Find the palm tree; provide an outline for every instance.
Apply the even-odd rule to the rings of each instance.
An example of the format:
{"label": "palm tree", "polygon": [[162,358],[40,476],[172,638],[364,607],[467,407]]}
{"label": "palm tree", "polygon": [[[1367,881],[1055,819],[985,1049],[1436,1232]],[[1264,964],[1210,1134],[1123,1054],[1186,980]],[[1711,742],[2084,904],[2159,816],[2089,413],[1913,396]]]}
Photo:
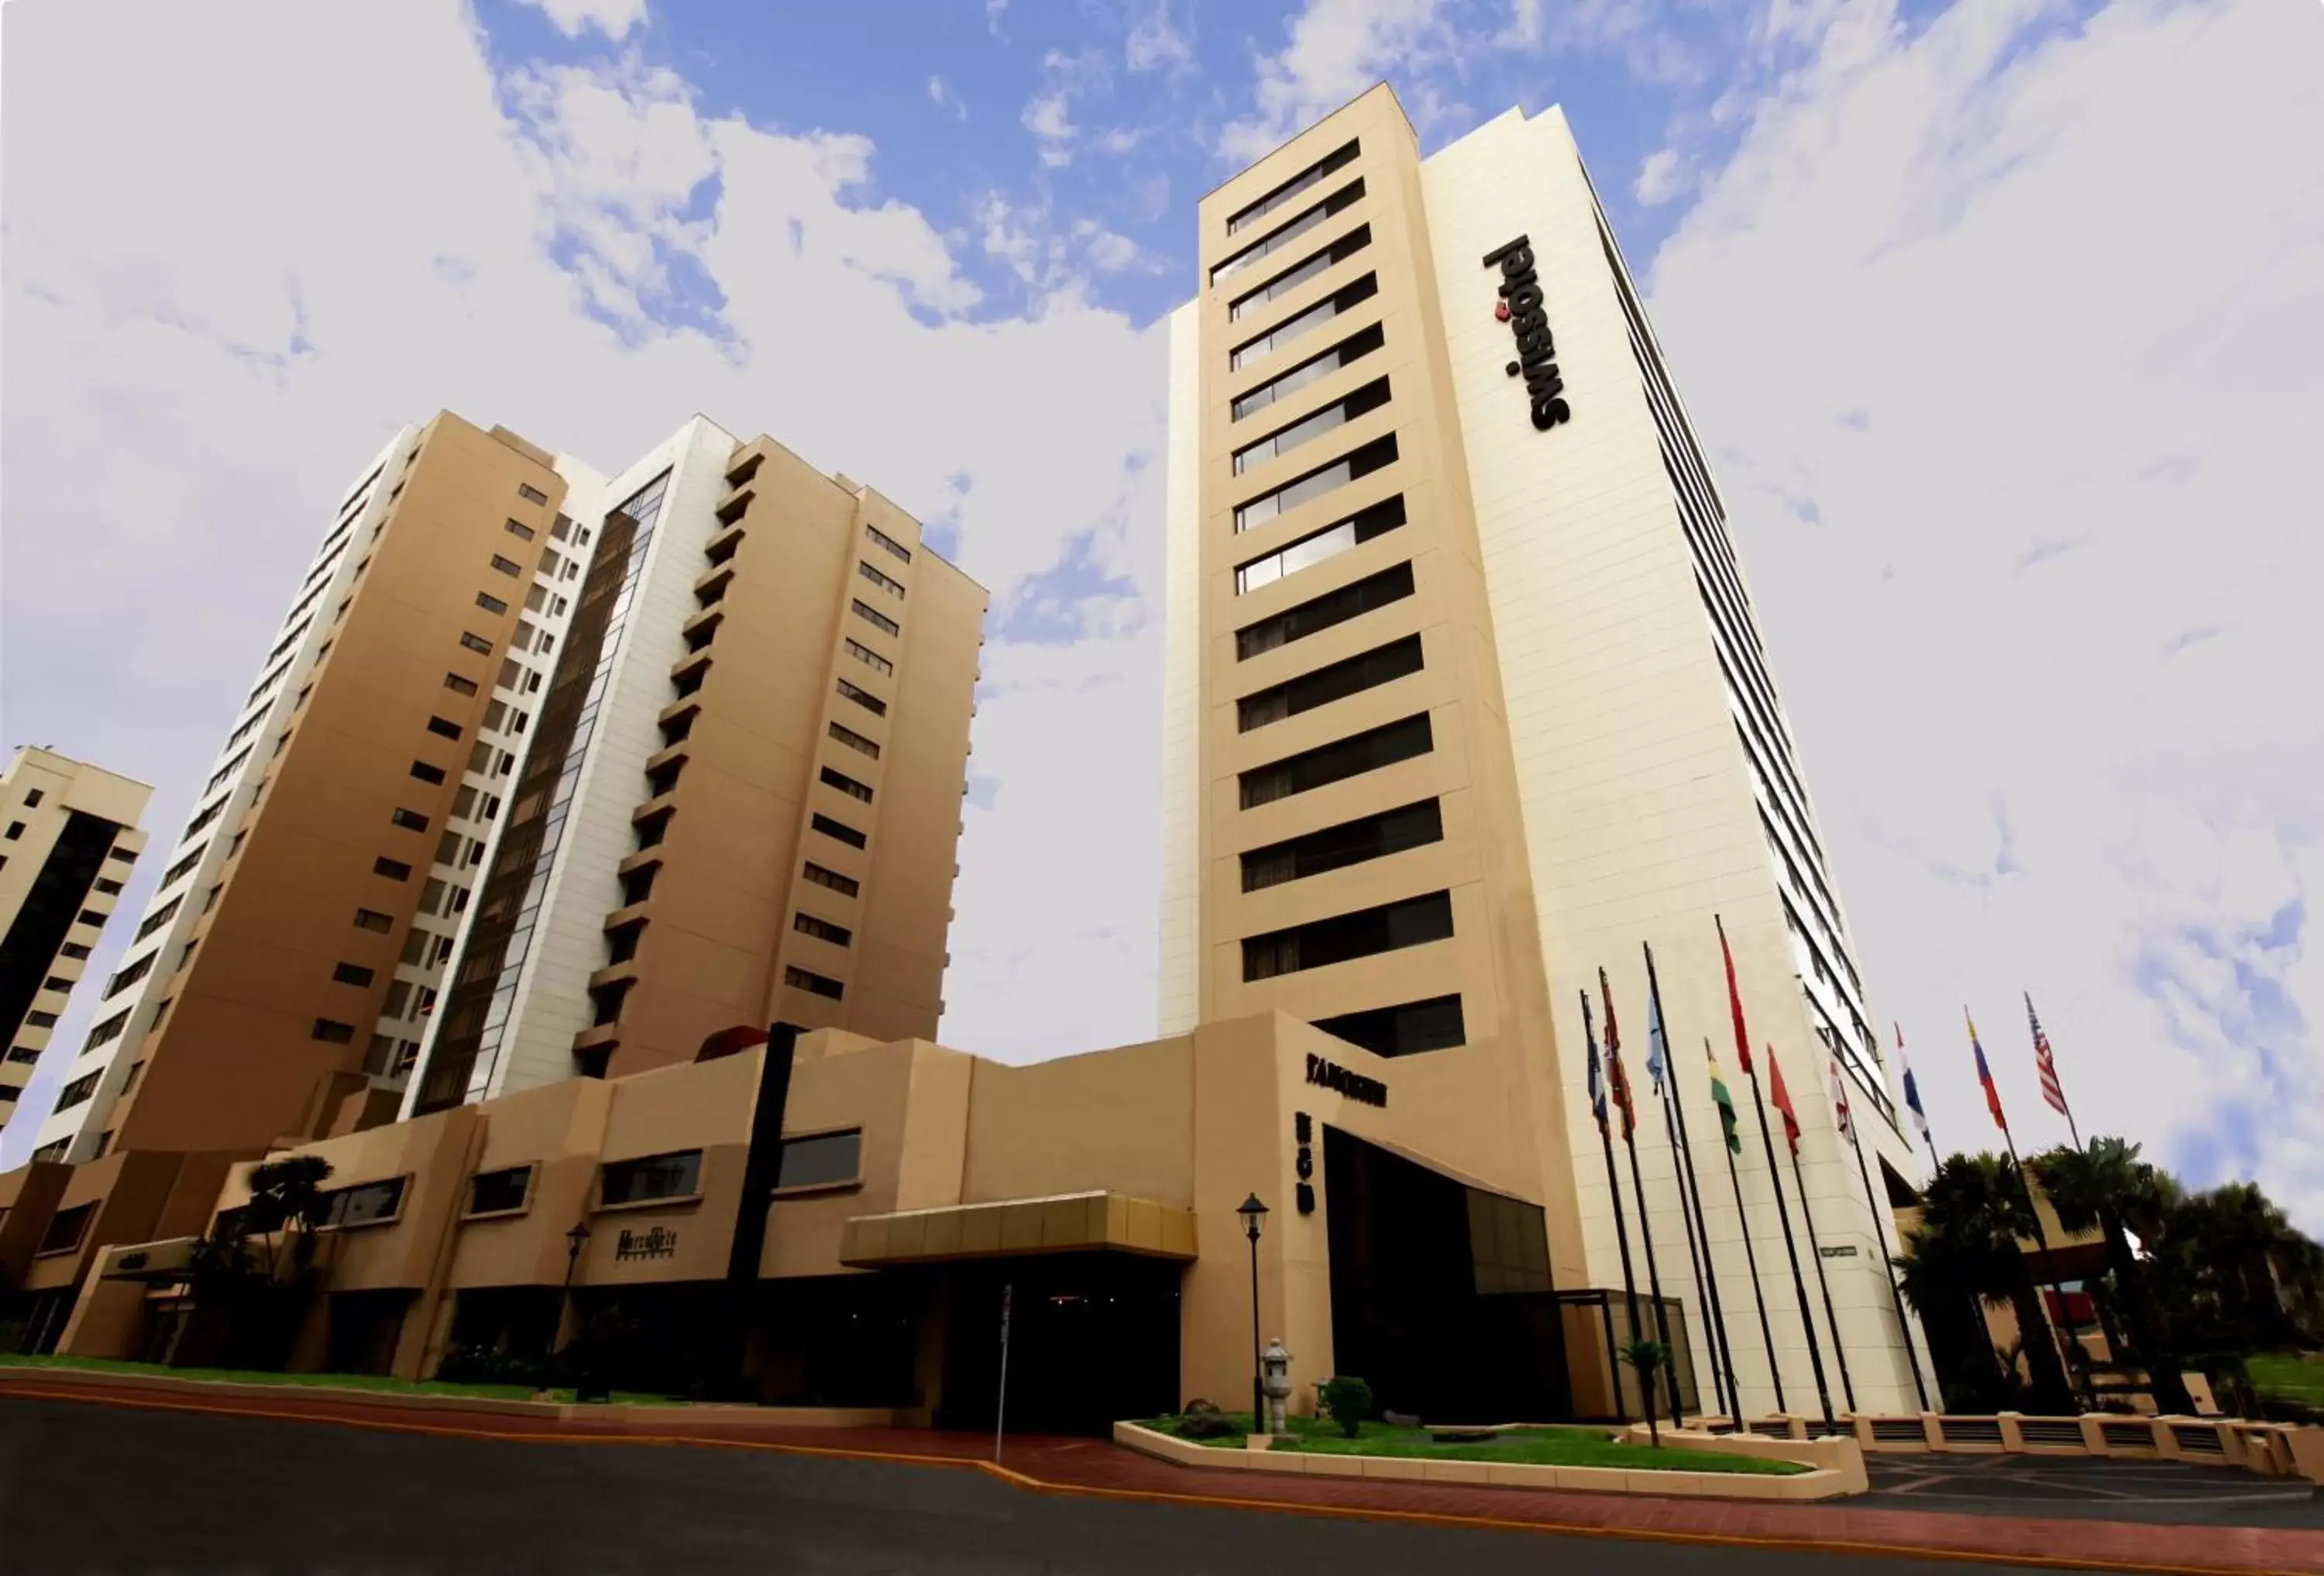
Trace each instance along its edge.
{"label": "palm tree", "polygon": [[1941,1165],[1924,1190],[1923,1224],[1916,1235],[1936,1239],[1960,1288],[1990,1304],[2009,1303],[2015,1310],[2031,1380],[2034,1405],[2057,1414],[2076,1410],[2076,1403],[2039,1297],[2030,1265],[2017,1246],[2020,1239],[2035,1235],[2037,1227],[2028,1191],[2008,1160],[1987,1154],[1972,1157],[1956,1154]]}
{"label": "palm tree", "polygon": [[2190,1415],[2195,1410],[2150,1285],[2129,1245],[2126,1224],[2130,1220],[2151,1221],[2159,1214],[2163,1197],[2154,1167],[2140,1159],[2140,1146],[2114,1137],[2094,1137],[2082,1150],[2063,1146],[2034,1159],[2034,1167],[2063,1226],[2071,1232],[2096,1228],[2103,1233],[2108,1267],[2130,1326],[2136,1357],[2147,1372],[2158,1407],[2167,1414]]}
{"label": "palm tree", "polygon": [[1656,1341],[1641,1338],[1628,1342],[1619,1349],[1618,1357],[1635,1369],[1639,1378],[1652,1448],[1659,1448],[1659,1435],[1655,1396],[1657,1374],[1668,1359],[1667,1348]]}
{"label": "palm tree", "polygon": [[1900,1293],[1918,1314],[1929,1341],[1932,1363],[1938,1366],[1942,1403],[1957,1412],[1997,1411],[2010,1404],[2015,1385],[2014,1364],[2005,1364],[1991,1341],[1982,1310],[1982,1299],[1969,1289],[1987,1276],[1964,1262],[1986,1245],[1964,1243],[1959,1233],[1932,1231],[1923,1225],[1907,1234],[1904,1252],[1893,1258]]}
{"label": "palm tree", "polygon": [[[295,1264],[302,1261],[310,1249],[312,1230],[320,1223],[327,1208],[320,1185],[333,1172],[328,1162],[317,1155],[294,1155],[253,1166],[248,1178],[252,1196],[239,1222],[246,1233],[271,1236],[294,1225],[300,1230],[293,1255]],[[270,1246],[268,1269],[271,1279],[278,1266],[281,1240]]]}

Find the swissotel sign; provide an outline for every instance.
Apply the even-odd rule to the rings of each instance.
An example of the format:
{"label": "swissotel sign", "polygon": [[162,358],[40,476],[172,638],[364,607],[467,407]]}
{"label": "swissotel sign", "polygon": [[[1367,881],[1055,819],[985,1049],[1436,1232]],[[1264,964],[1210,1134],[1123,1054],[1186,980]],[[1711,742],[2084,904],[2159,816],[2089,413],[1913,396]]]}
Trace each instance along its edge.
{"label": "swissotel sign", "polygon": [[1524,375],[1534,428],[1545,431],[1570,419],[1571,409],[1562,395],[1564,387],[1555,360],[1554,345],[1542,309],[1543,293],[1535,272],[1535,261],[1528,236],[1522,235],[1483,257],[1483,267],[1499,266],[1502,275],[1495,317],[1510,324],[1519,358],[1508,363],[1505,370],[1509,377]]}

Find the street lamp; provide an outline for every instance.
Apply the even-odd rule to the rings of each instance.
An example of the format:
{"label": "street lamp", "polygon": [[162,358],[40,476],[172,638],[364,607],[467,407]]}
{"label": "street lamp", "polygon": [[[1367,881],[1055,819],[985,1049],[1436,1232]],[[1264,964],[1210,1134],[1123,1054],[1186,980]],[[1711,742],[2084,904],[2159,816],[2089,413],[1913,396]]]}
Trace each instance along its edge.
{"label": "street lamp", "polygon": [[577,1264],[578,1256],[591,1235],[589,1226],[584,1221],[578,1222],[565,1235],[568,1247],[568,1261],[560,1295],[560,1323],[565,1309],[569,1304],[570,1289]]}
{"label": "street lamp", "polygon": [[1253,1402],[1253,1433],[1266,1433],[1266,1416],[1260,1335],[1258,1247],[1264,1218],[1269,1210],[1253,1193],[1237,1208],[1250,1246],[1252,1308]]}

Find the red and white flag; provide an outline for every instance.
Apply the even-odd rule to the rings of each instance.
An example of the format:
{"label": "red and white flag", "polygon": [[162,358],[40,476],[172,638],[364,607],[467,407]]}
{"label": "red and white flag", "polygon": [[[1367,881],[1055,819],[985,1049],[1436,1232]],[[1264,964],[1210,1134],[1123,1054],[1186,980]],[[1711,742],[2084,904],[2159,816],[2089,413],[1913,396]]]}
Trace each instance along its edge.
{"label": "red and white flag", "polygon": [[2070,1120],[2071,1117],[2057,1072],[2052,1053],[2027,993],[2025,999],[2041,1090],[2046,1103]]}

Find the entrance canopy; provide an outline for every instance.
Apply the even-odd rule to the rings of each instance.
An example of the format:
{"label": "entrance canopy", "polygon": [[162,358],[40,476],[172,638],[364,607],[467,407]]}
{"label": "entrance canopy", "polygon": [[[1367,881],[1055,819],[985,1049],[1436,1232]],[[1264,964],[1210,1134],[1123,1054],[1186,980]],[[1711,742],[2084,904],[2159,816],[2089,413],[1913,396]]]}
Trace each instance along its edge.
{"label": "entrance canopy", "polygon": [[1190,1210],[1108,1191],[1088,1192],[853,1217],[844,1223],[838,1257],[846,1266],[872,1267],[1046,1253],[1108,1250],[1186,1262],[1196,1258],[1194,1217]]}

